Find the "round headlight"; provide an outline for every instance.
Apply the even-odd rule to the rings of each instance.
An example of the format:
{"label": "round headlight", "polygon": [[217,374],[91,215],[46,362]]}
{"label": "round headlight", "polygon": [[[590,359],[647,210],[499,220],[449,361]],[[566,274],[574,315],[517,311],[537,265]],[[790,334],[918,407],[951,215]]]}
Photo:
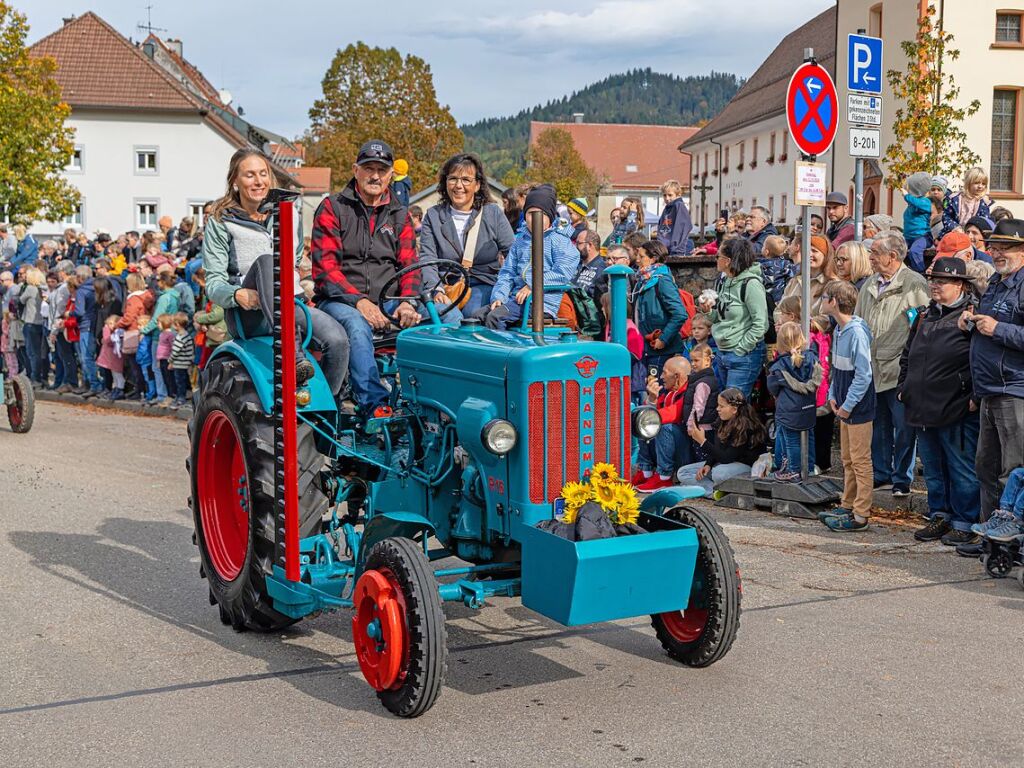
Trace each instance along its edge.
{"label": "round headlight", "polygon": [[488,450],[497,455],[504,455],[510,452],[515,447],[517,440],[517,433],[514,425],[504,419],[494,419],[485,426],[482,433],[482,441]]}
{"label": "round headlight", "polygon": [[645,406],[634,411],[633,416],[633,431],[636,436],[641,439],[648,440],[654,438],[658,433],[662,425],[661,418],[656,408]]}

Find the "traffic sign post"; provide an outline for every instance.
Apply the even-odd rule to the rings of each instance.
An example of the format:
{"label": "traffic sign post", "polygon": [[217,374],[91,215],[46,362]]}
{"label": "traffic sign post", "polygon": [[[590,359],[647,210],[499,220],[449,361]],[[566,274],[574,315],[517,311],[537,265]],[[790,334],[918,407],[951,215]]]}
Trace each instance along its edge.
{"label": "traffic sign post", "polygon": [[858,33],[848,35],[848,90],[879,95],[882,90],[882,39]]}
{"label": "traffic sign post", "polygon": [[850,156],[858,159],[865,158],[880,158],[880,131],[876,129],[851,127],[849,132],[850,146]]}
{"label": "traffic sign post", "polygon": [[882,97],[853,93],[849,93],[848,98],[848,122],[852,124],[880,126],[882,117]]}
{"label": "traffic sign post", "polygon": [[855,191],[854,206],[855,240],[859,243],[863,238],[863,158],[880,158],[880,130],[869,126],[881,126],[882,102],[881,104],[883,47],[881,39],[865,35],[862,28],[857,34],[849,34],[848,41],[847,61],[848,111],[850,156],[855,158]]}

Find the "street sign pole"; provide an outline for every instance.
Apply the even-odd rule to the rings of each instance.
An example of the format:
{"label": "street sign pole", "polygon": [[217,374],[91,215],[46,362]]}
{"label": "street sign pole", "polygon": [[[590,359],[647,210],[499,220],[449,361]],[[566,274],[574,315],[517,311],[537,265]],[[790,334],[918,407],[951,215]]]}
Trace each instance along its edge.
{"label": "street sign pole", "polygon": [[855,241],[860,243],[863,239],[863,159],[859,157],[855,159],[855,185],[854,208],[855,234]]}

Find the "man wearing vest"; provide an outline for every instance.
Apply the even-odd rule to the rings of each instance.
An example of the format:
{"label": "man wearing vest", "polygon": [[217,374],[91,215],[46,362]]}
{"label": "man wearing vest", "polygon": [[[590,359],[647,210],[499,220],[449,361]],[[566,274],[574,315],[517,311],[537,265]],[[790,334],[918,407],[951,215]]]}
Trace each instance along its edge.
{"label": "man wearing vest", "polygon": [[[312,235],[312,272],[317,306],[340,323],[348,334],[351,346],[349,370],[354,399],[361,413],[368,416],[389,416],[386,404],[389,392],[381,381],[374,356],[373,331],[385,331],[391,323],[377,306],[381,290],[396,271],[416,263],[415,232],[407,210],[390,192],[394,160],[392,149],[381,140],[371,140],[361,147],[353,169],[353,178],[339,194],[324,199],[315,214]],[[420,323],[422,318],[411,302],[400,302],[394,312],[404,329]],[[403,276],[399,286],[399,296],[415,296],[418,288],[418,272]]]}

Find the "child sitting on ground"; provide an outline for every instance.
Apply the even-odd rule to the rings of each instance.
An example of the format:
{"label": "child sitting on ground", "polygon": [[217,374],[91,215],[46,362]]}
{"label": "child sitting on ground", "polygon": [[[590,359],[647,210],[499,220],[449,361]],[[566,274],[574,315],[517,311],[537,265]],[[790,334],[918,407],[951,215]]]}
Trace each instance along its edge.
{"label": "child sitting on ground", "polygon": [[998,542],[1009,542],[1019,537],[1024,537],[1024,467],[1019,467],[1011,471],[1000,499],[999,506],[985,523],[974,524],[971,528],[972,532]]}
{"label": "child sitting on ground", "polygon": [[[783,458],[773,478],[779,481],[791,482],[800,479],[804,461],[813,471],[814,439],[813,428],[815,424],[817,391],[822,379],[822,373],[815,354],[807,348],[808,343],[799,325],[794,322],[788,322],[779,327],[776,349],[778,356],[769,369],[767,380],[768,389],[776,399],[776,455]],[[808,451],[805,458],[801,453],[801,442],[803,433],[807,433]]]}
{"label": "child sitting on ground", "polygon": [[172,374],[173,390],[169,387],[168,392],[174,391],[174,400],[170,407],[176,409],[185,405],[191,393],[190,371],[195,357],[195,348],[193,340],[188,328],[188,315],[183,312],[179,312],[172,316],[171,328],[174,334],[171,353],[169,359],[168,366]]}
{"label": "child sitting on ground", "polygon": [[157,319],[157,325],[159,329],[159,334],[156,353],[160,373],[163,377],[168,395],[159,405],[169,407],[173,401],[172,393],[175,392],[173,377],[169,367],[169,362],[175,337],[175,333],[172,327],[173,316],[169,314],[160,314]]}
{"label": "child sitting on ground", "polygon": [[109,371],[113,384],[109,399],[113,401],[124,399],[125,376],[123,372],[124,368],[124,362],[120,345],[120,338],[124,334],[118,334],[117,324],[120,319],[119,315],[113,314],[108,317],[103,326],[100,352],[96,361],[99,368]]}

